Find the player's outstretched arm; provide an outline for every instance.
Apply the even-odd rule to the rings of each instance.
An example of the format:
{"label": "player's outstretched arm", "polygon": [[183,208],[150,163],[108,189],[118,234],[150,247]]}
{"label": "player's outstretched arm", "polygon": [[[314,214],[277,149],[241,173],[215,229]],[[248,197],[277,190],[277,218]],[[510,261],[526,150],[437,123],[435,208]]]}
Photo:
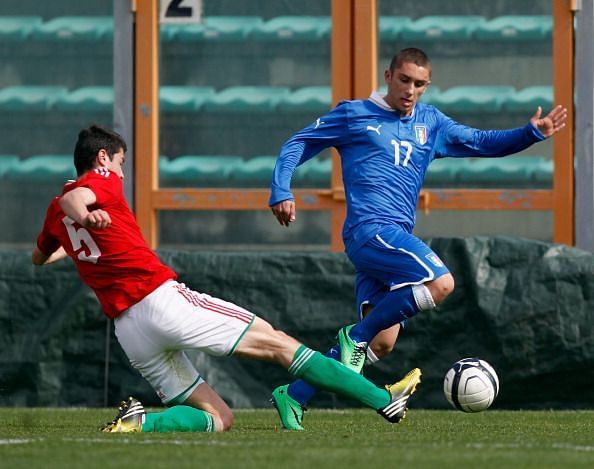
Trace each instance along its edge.
{"label": "player's outstretched arm", "polygon": [[63,195],[59,202],[61,208],[65,214],[83,227],[101,229],[111,226],[111,220],[109,215],[105,210],[97,209],[89,211],[88,207],[96,202],[96,197],[93,191],[85,187],[79,187]]}
{"label": "player's outstretched arm", "polygon": [[545,117],[541,117],[542,113],[542,108],[539,106],[530,121],[547,139],[564,128],[566,124],[567,114],[567,109],[560,105],[556,105]]}
{"label": "player's outstretched arm", "polygon": [[290,223],[296,221],[296,211],[295,202],[292,200],[286,200],[271,206],[272,212],[277,219],[280,224],[288,227]]}

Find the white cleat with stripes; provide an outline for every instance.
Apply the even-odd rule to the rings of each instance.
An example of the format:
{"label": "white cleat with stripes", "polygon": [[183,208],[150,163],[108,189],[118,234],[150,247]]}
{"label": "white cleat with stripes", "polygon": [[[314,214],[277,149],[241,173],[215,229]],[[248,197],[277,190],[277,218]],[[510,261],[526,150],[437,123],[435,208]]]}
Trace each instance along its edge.
{"label": "white cleat with stripes", "polygon": [[406,416],[408,400],[416,390],[416,388],[421,381],[421,369],[415,368],[408,373],[403,379],[392,385],[386,385],[386,388],[392,397],[391,402],[384,407],[377,410],[377,413],[392,423],[398,423]]}

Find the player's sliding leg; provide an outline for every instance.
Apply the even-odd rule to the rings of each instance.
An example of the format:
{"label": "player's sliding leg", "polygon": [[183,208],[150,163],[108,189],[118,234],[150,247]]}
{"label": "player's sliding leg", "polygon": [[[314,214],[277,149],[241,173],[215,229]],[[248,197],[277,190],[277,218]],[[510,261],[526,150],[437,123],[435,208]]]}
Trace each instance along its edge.
{"label": "player's sliding leg", "polygon": [[210,432],[215,431],[213,416],[205,411],[188,406],[178,405],[159,412],[146,413],[141,403],[132,396],[120,404],[117,414],[113,421],[109,423],[101,429],[102,432],[111,433],[150,432]]}
{"label": "player's sliding leg", "polygon": [[[417,367],[408,373],[403,379],[396,383],[386,387],[387,393],[382,389],[377,387],[360,375],[345,367],[335,360],[329,359],[318,352],[314,352],[306,347],[302,346],[296,353],[294,363],[299,363],[304,355],[312,355],[305,369],[296,369],[293,364],[288,370],[294,375],[315,384],[317,388],[332,391],[347,397],[357,400],[371,408],[375,408],[379,414],[392,423],[397,423],[406,416],[408,402],[421,380],[421,372]],[[303,408],[286,393],[287,385],[274,389],[272,399],[281,419],[284,428],[291,430],[302,430]]]}
{"label": "player's sliding leg", "polygon": [[[296,413],[301,416],[299,419],[299,425],[288,425],[291,427],[300,427],[303,413],[303,410],[318,391],[317,389],[306,381],[299,379],[287,385],[281,386],[274,390],[272,399],[276,406],[280,401],[279,414],[283,412],[287,413],[288,417],[282,420],[288,421],[292,419],[292,414]],[[367,364],[372,364],[388,354],[393,348],[399,334],[401,326],[397,325],[380,332],[373,340],[367,350]],[[325,355],[336,360],[340,361],[340,347],[336,345],[328,350]],[[288,428],[291,429],[301,429],[299,428]]]}
{"label": "player's sliding leg", "polygon": [[232,413],[226,404],[207,383],[202,381],[184,402],[185,405],[175,405],[163,411],[146,413],[141,403],[132,396],[121,403],[116,416],[113,421],[104,426],[101,431],[110,433],[131,432],[207,432],[221,431],[230,429],[232,422]]}
{"label": "player's sliding leg", "polygon": [[[391,421],[398,421],[403,417],[408,399],[420,381],[421,371],[417,370],[408,378],[408,385],[404,386],[393,393],[388,389],[379,388],[359,374],[349,369],[336,361],[306,347],[284,333],[273,329],[271,325],[257,317],[252,326],[239,343],[235,351],[235,355],[272,361],[276,362],[286,367],[291,374],[308,382],[318,388],[334,392],[348,398],[354,399],[371,408],[375,409],[383,416]],[[396,413],[392,412],[392,407],[396,407]],[[397,414],[397,420],[393,417]]]}

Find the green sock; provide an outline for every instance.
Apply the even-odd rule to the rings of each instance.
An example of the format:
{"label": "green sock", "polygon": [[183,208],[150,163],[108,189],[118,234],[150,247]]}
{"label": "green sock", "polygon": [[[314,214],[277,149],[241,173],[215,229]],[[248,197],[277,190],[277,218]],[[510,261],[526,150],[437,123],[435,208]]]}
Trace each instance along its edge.
{"label": "green sock", "polygon": [[390,402],[391,396],[387,390],[378,387],[361,375],[349,369],[336,360],[329,358],[302,345],[296,352],[288,371],[295,376],[302,379],[319,388],[333,392],[356,400],[376,410],[384,407]]}
{"label": "green sock", "polygon": [[145,420],[142,426],[142,432],[214,432],[214,423],[212,415],[202,410],[193,407],[181,405],[176,405],[161,412],[147,413],[145,416]]}

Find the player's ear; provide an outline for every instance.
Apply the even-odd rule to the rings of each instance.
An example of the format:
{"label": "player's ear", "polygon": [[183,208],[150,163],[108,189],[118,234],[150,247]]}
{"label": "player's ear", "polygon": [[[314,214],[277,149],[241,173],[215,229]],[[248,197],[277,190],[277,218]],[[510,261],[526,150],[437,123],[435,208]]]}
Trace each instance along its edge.
{"label": "player's ear", "polygon": [[392,76],[392,73],[390,69],[385,69],[384,74],[384,80],[387,85],[391,80]]}
{"label": "player's ear", "polygon": [[106,150],[104,149],[100,149],[97,155],[96,159],[98,167],[108,167],[110,159],[108,154]]}

